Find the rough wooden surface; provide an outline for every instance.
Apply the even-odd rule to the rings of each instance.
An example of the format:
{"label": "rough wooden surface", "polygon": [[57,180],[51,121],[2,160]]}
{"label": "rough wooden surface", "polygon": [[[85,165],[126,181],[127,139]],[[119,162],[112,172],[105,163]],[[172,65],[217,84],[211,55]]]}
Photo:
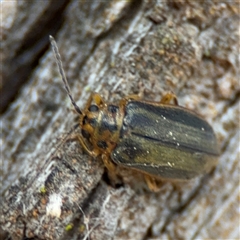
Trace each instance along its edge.
{"label": "rough wooden surface", "polygon": [[[55,37],[58,43],[64,66],[71,88],[79,105],[82,109],[91,91],[99,92],[107,101],[115,103],[124,96],[131,94],[141,94],[145,99],[158,100],[164,91],[173,91],[178,97],[180,104],[194,110],[204,116],[213,127],[217,135],[221,152],[218,165],[214,171],[189,183],[174,185],[165,182],[160,193],[153,193],[147,190],[141,175],[137,175],[126,169],[121,169],[123,182],[113,188],[107,180],[101,159],[93,159],[83,152],[79,143],[67,134],[77,122],[70,103],[65,93],[51,49],[47,50],[31,73],[30,80],[20,89],[15,101],[9,104],[6,112],[1,116],[2,130],[1,140],[2,144],[1,199],[0,238],[20,239],[24,237],[38,239],[239,239],[239,90],[239,4],[233,1],[227,3],[162,1],[158,4],[150,1],[71,1],[51,22],[63,17],[63,24]],[[36,29],[42,24],[41,17],[36,18],[23,7],[15,4],[5,12],[2,27],[4,35],[3,46],[10,46],[9,51],[3,50],[5,60],[11,57],[11,47],[15,49],[14,41],[15,35],[11,32],[18,26],[22,26],[18,41],[26,41],[25,27],[30,29],[26,22],[34,23]],[[38,1],[24,3],[32,9],[38,9]],[[48,30],[48,23],[44,23],[46,35],[53,35],[54,30]],[[28,36],[36,32],[32,26]],[[9,66],[3,70],[11,71]]]}

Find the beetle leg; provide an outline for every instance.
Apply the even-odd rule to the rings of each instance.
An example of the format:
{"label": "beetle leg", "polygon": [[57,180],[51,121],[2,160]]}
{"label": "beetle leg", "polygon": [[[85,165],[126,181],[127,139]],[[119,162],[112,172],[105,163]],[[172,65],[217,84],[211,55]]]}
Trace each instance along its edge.
{"label": "beetle leg", "polygon": [[102,159],[104,163],[104,164],[108,170],[108,174],[116,173],[116,165],[111,161],[110,157],[104,154],[102,155]]}
{"label": "beetle leg", "polygon": [[98,151],[98,149],[90,150],[85,141],[84,142],[84,138],[80,135],[81,136],[77,135],[76,134],[76,138],[77,138],[84,149],[89,155],[95,158],[101,153]]}
{"label": "beetle leg", "polygon": [[149,189],[154,192],[159,192],[161,188],[162,184],[162,182],[148,175],[144,175],[144,177]]}
{"label": "beetle leg", "polygon": [[166,93],[162,98],[160,101],[160,103],[167,104],[169,104],[173,99],[174,104],[177,105],[178,105],[178,101],[176,95],[174,93],[170,92],[168,93]]}
{"label": "beetle leg", "polygon": [[140,96],[136,94],[133,94],[129,95],[123,99],[130,100],[139,100],[142,98],[138,97]]}
{"label": "beetle leg", "polygon": [[104,103],[104,102],[101,96],[97,93],[92,92],[87,101],[85,109],[88,109],[92,104],[93,101],[97,106],[105,104]]}
{"label": "beetle leg", "polygon": [[129,100],[140,100],[141,98],[136,94],[132,94],[130,95],[129,95],[120,100],[119,105],[121,106],[119,107],[124,107],[124,109],[126,105]]}
{"label": "beetle leg", "polygon": [[118,170],[117,166],[113,163],[108,155],[103,154],[102,157],[103,162],[105,166],[107,169],[107,174],[110,181],[110,183],[112,186],[116,186],[118,184],[122,184],[122,181],[120,177],[119,179]]}
{"label": "beetle leg", "polygon": [[95,157],[99,156],[100,152],[97,149],[91,150],[89,148],[84,140],[84,139],[81,135],[75,134],[74,134],[68,138],[68,140],[72,139],[73,140],[78,140],[85,151],[92,157],[97,158]]}
{"label": "beetle leg", "polygon": [[111,159],[109,155],[107,154],[102,154],[102,159],[104,164],[107,169],[107,174],[109,181],[110,185],[113,187],[118,187],[123,185],[123,180],[121,174],[119,174],[120,169],[119,168]]}
{"label": "beetle leg", "polygon": [[104,103],[104,102],[101,96],[97,93],[93,93],[92,96],[92,98],[96,104],[97,105],[103,105]]}

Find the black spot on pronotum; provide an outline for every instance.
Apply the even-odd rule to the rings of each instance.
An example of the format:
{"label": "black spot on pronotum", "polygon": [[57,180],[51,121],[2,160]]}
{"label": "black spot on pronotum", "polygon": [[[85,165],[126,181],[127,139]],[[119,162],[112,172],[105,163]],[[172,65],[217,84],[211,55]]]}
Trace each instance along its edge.
{"label": "black spot on pronotum", "polygon": [[112,105],[108,105],[108,106],[107,110],[111,113],[116,113],[117,112],[119,108],[116,106]]}
{"label": "black spot on pronotum", "polygon": [[89,119],[89,123],[94,129],[96,127],[97,123],[97,122],[96,118],[93,118]]}
{"label": "black spot on pronotum", "polygon": [[108,122],[107,120],[109,119],[103,119],[102,124],[102,130],[110,130],[108,131],[113,132],[117,131],[117,129],[118,129],[116,124],[114,123]]}
{"label": "black spot on pronotum", "polygon": [[88,121],[87,122],[88,118],[87,116],[84,116],[83,121],[83,125],[85,125]]}
{"label": "black spot on pronotum", "polygon": [[107,149],[108,146],[106,142],[104,141],[98,141],[97,144],[98,147],[103,149]]}

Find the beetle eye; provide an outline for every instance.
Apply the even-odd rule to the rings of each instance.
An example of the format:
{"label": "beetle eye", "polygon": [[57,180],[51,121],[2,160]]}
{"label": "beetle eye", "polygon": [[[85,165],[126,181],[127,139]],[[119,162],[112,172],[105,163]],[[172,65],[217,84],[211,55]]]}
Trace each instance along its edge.
{"label": "beetle eye", "polygon": [[99,110],[98,106],[96,105],[92,105],[87,109],[91,112],[98,112]]}
{"label": "beetle eye", "polygon": [[91,138],[90,137],[89,131],[88,133],[87,131],[82,129],[82,136],[87,139]]}

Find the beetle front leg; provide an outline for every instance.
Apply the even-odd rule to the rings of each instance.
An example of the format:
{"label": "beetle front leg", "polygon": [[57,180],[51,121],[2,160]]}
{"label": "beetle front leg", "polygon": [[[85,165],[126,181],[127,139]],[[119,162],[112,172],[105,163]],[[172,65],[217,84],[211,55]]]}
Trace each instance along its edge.
{"label": "beetle front leg", "polygon": [[97,158],[95,157],[99,156],[100,152],[97,149],[91,150],[90,149],[85,142],[83,137],[80,135],[75,133],[73,134],[69,137],[68,136],[68,141],[71,140],[78,140],[85,151],[92,157]]}
{"label": "beetle front leg", "polygon": [[77,135],[73,137],[77,138],[84,149],[89,155],[95,158],[98,156],[99,156],[100,153],[98,149],[96,149],[90,150],[85,141],[84,142],[84,138],[80,135],[81,136]]}
{"label": "beetle front leg", "polygon": [[176,95],[174,93],[170,92],[168,93],[166,93],[162,98],[160,101],[160,103],[165,104],[169,104],[172,100],[176,106],[177,104],[178,106],[178,101]]}

